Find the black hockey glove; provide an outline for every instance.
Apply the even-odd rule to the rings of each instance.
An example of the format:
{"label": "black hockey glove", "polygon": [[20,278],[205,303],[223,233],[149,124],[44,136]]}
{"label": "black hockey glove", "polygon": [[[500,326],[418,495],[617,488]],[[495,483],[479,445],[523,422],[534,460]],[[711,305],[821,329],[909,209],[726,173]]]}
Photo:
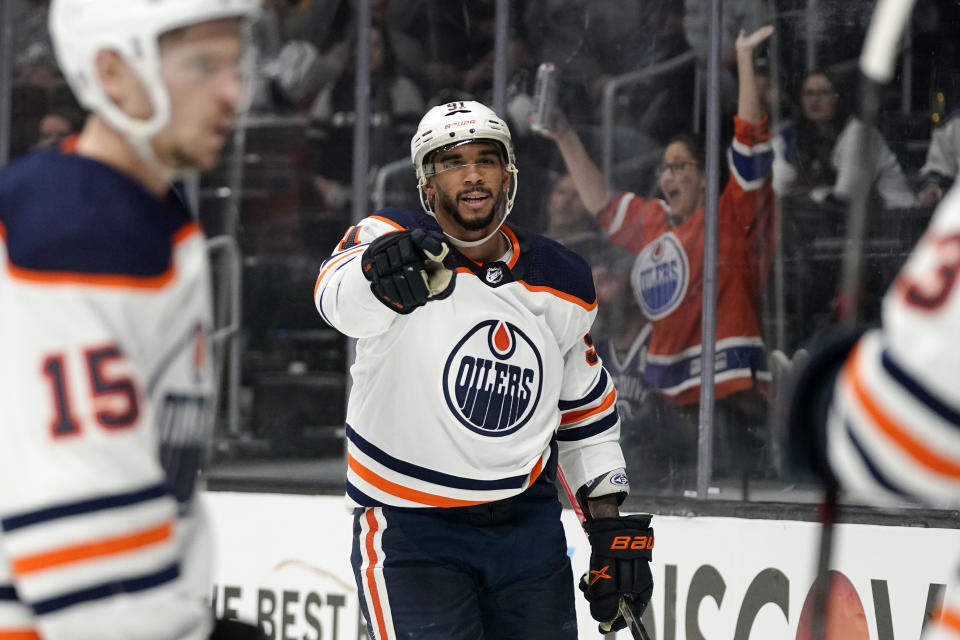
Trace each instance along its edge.
{"label": "black hockey glove", "polygon": [[371,284],[371,290],[381,302],[397,313],[406,314],[423,305],[429,300],[445,298],[451,294],[455,285],[455,271],[446,267],[443,261],[451,251],[442,233],[423,229],[415,229],[389,233],[376,238],[364,252],[362,258],[362,271]]}
{"label": "black hockey glove", "polygon": [[591,616],[599,622],[600,633],[604,634],[624,628],[627,624],[620,612],[621,598],[634,602],[638,614],[642,614],[651,598],[653,590],[653,579],[649,565],[654,544],[654,532],[650,526],[651,516],[646,514],[627,516],[589,519],[583,524],[591,546],[590,570],[582,577],[579,585],[590,605]]}

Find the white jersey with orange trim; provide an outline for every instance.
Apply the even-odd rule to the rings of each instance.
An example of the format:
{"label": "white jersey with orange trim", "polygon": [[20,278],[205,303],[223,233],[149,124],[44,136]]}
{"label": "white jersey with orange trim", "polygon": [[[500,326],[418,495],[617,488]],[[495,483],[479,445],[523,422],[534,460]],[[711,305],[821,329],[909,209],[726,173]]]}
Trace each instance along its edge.
{"label": "white jersey with orange trim", "polygon": [[[882,328],[869,331],[861,337],[836,379],[831,405],[827,412],[827,456],[832,470],[846,491],[873,501],[911,497],[935,506],[954,509],[960,506],[960,345],[960,190],[953,188],[940,206],[919,244],[883,300]],[[939,626],[934,625],[923,638],[960,638],[960,588],[950,587]]]}
{"label": "white jersey with orange trim", "polygon": [[522,493],[545,468],[556,445],[560,463],[571,486],[590,497],[627,491],[613,383],[596,355],[589,332],[597,308],[590,269],[583,259],[549,239],[502,227],[513,248],[501,260],[478,265],[455,250],[456,282],[453,293],[402,316],[386,307],[373,294],[361,270],[361,256],[373,238],[392,231],[421,227],[440,230],[435,221],[424,213],[387,209],[372,215],[350,229],[320,272],[314,294],[316,307],[327,323],[349,336],[359,338],[347,414],[348,463],[347,496],[360,506],[455,507],[494,501]]}
{"label": "white jersey with orange trim", "polygon": [[160,201],[122,173],[97,161],[48,149],[15,162],[0,173],[0,387],[0,634],[0,638],[87,639],[199,639],[208,636],[212,620],[207,601],[211,582],[208,531],[200,505],[194,500],[196,479],[212,423],[213,375],[207,338],[212,322],[205,239],[176,192]]}

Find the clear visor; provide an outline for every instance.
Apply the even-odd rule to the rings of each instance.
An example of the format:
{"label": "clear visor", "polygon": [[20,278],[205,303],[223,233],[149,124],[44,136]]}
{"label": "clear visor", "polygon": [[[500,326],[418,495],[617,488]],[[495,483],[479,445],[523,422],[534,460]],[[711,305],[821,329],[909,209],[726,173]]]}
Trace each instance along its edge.
{"label": "clear visor", "polygon": [[459,171],[474,167],[481,171],[490,171],[503,169],[505,164],[501,147],[498,143],[485,140],[480,141],[471,139],[458,142],[441,148],[431,154],[432,159],[447,153],[458,147],[479,142],[486,145],[489,150],[484,152],[473,162],[467,162],[461,157],[455,155],[447,158],[440,158],[436,161],[425,162],[423,168],[425,177],[431,177],[447,171]]}

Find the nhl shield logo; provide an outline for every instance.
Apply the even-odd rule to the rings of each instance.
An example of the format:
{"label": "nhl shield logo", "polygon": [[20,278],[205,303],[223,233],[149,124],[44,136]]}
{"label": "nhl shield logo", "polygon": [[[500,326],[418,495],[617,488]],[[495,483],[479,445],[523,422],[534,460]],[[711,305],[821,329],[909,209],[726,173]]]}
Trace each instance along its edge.
{"label": "nhl shield logo", "polygon": [[488,268],[485,276],[485,280],[492,285],[499,283],[503,278],[503,271],[501,267],[497,266],[493,266]]}
{"label": "nhl shield logo", "polygon": [[643,312],[650,320],[657,320],[667,316],[677,308],[686,294],[690,278],[689,260],[680,241],[671,231],[662,235],[644,248],[635,260],[631,273],[631,285]]}
{"label": "nhl shield logo", "polygon": [[541,355],[532,340],[513,324],[500,320],[487,320],[476,325],[458,342],[447,359],[443,374],[444,396],[449,409],[462,425],[479,434],[497,437],[515,432],[528,422],[538,404],[542,389],[543,369]]}

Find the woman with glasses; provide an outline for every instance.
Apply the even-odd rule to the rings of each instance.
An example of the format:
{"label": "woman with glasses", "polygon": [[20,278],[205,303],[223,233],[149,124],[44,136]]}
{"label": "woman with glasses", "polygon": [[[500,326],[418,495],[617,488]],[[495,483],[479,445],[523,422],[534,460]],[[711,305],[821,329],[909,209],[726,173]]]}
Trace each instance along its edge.
{"label": "woman with glasses", "polygon": [[[613,241],[637,255],[630,275],[633,291],[652,327],[645,377],[655,392],[651,401],[661,403],[676,420],[675,428],[682,443],[673,462],[683,470],[676,479],[689,489],[696,453],[701,360],[702,270],[706,182],[703,144],[694,136],[685,134],[674,137],[665,148],[657,178],[663,199],[647,200],[634,193],[613,191],[585,150],[579,138],[561,116],[549,134],[557,144],[583,200]],[[735,136],[729,151],[731,177],[719,200],[719,254],[715,383],[718,468],[734,475],[753,472],[761,457],[763,440],[755,434],[765,425],[766,387],[770,379],[757,307],[773,248],[771,168],[772,159],[766,113],[761,112],[754,73],[753,50],[774,31],[769,25],[747,35],[742,30],[736,41],[738,76],[738,110],[734,120]]]}
{"label": "woman with glasses", "polygon": [[[803,80],[799,97],[799,115],[795,120],[785,123],[772,141],[775,154],[773,189],[779,196],[797,203],[828,203],[843,204],[848,199],[855,176],[854,169],[863,152],[858,140],[862,122],[850,116],[837,89],[837,84],[827,72],[818,70],[807,73]],[[886,208],[917,207],[917,202],[896,156],[875,128],[872,132],[877,156],[873,187]]]}

